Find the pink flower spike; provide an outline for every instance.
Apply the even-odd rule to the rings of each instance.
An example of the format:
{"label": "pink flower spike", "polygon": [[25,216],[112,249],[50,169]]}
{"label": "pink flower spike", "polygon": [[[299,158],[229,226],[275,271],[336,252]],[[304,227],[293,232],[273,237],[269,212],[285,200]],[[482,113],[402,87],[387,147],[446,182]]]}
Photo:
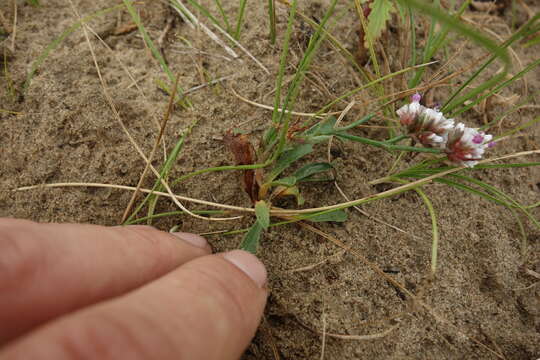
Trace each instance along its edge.
{"label": "pink flower spike", "polygon": [[418,93],[414,93],[416,94],[412,95],[411,100],[413,102],[420,102],[421,98],[422,98],[420,94]]}
{"label": "pink flower spike", "polygon": [[474,136],[472,140],[473,143],[477,144],[481,144],[484,140],[484,136],[480,133],[479,133],[475,135]]}

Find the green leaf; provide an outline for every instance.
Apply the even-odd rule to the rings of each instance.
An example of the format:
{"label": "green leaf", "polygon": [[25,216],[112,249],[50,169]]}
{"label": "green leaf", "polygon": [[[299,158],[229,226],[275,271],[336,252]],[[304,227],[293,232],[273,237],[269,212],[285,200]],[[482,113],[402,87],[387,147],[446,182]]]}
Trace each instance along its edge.
{"label": "green leaf", "polygon": [[278,159],[274,168],[269,176],[268,181],[272,181],[274,179],[294,162],[313,151],[313,144],[301,144],[289,150],[283,152]]}
{"label": "green leaf", "polygon": [[270,206],[265,201],[261,200],[256,202],[255,207],[255,212],[257,219],[258,223],[260,224],[262,228],[267,229],[270,224]]}
{"label": "green leaf", "polygon": [[331,134],[335,131],[334,127],[338,119],[333,116],[332,116],[327,119],[322,121],[314,127],[310,129],[306,132],[306,135],[327,135]]}
{"label": "green leaf", "polygon": [[314,144],[324,143],[328,141],[330,138],[330,136],[328,135],[323,135],[319,136],[302,136],[300,137],[304,142]]}
{"label": "green leaf", "polygon": [[343,127],[339,127],[338,130],[348,130],[355,127],[359,126],[368,121],[372,119],[375,115],[376,114],[369,114],[355,121],[350,124]]}
{"label": "green leaf", "polygon": [[294,186],[297,182],[297,178],[294,176],[291,176],[283,178],[273,181],[272,181],[271,185],[274,186],[283,186],[287,187]]}
{"label": "green leaf", "polygon": [[[372,43],[380,36],[382,32],[386,27],[386,22],[390,19],[390,15],[394,8],[393,3],[389,0],[374,0],[371,6],[371,12],[368,17],[368,21],[365,45],[367,49],[370,41]],[[369,41],[367,38],[369,36]]]}
{"label": "green leaf", "polygon": [[247,251],[253,254],[256,254],[260,240],[261,234],[263,229],[259,222],[260,221],[256,221],[250,228],[243,240],[240,246],[240,249]]}
{"label": "green leaf", "polygon": [[314,163],[308,164],[304,166],[295,172],[293,175],[297,180],[297,182],[301,182],[300,181],[313,175],[318,173],[327,171],[333,168],[333,167],[330,163],[326,162],[321,162],[319,163]]}
{"label": "green leaf", "polygon": [[344,222],[347,220],[348,216],[346,212],[344,210],[340,209],[335,211],[325,213],[311,217],[307,220],[314,222]]}

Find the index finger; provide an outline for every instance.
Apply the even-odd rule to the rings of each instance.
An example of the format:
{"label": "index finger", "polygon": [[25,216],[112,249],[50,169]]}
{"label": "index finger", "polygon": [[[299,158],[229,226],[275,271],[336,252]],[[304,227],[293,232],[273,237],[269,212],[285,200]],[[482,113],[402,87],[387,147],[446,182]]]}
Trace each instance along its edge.
{"label": "index finger", "polygon": [[123,294],[163,275],[191,259],[210,253],[210,248],[201,237],[187,240],[199,240],[202,247],[197,247],[170,234],[145,226],[123,227],[106,227],[91,225],[63,224],[39,224],[25,220],[0,219],[0,304],[0,345],[44,322],[64,314],[97,302]]}

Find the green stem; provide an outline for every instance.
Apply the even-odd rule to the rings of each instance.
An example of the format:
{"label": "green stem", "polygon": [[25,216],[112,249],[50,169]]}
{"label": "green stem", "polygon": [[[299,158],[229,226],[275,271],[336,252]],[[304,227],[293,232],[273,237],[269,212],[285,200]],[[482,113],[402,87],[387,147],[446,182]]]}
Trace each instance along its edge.
{"label": "green stem", "polygon": [[172,182],[171,187],[187,179],[204,173],[211,172],[229,170],[240,170],[257,169],[262,168],[267,166],[272,162],[268,161],[262,164],[242,165],[232,165],[216,167],[208,168],[199,170],[182,176],[178,178]]}
{"label": "green stem", "polygon": [[409,138],[409,136],[407,135],[400,135],[385,141],[384,143],[389,144],[395,144],[405,139]]}
{"label": "green stem", "polygon": [[399,150],[415,152],[420,152],[440,154],[442,152],[440,149],[409,146],[388,144],[389,143],[374,140],[357,136],[346,134],[334,133],[330,135],[334,135],[340,138],[362,143],[385,149],[386,150]]}
{"label": "green stem", "polygon": [[246,6],[247,0],[241,0],[240,2],[240,6],[235,33],[233,37],[234,37],[235,40],[239,40],[242,25]]}

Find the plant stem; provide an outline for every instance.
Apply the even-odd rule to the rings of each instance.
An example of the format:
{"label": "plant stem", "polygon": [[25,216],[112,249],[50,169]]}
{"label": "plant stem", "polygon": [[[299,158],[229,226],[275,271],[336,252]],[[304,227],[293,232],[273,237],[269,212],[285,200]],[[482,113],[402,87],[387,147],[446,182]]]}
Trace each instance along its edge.
{"label": "plant stem", "polygon": [[415,152],[420,152],[440,154],[442,152],[440,149],[409,146],[388,144],[387,142],[383,142],[362,137],[352,135],[340,133],[334,133],[329,135],[334,135],[340,138],[362,143],[385,149],[386,150],[399,150]]}
{"label": "plant stem", "polygon": [[400,135],[385,141],[385,143],[390,144],[395,144],[401,141],[402,140],[409,138],[409,136],[407,135],[402,135],[404,134]]}

